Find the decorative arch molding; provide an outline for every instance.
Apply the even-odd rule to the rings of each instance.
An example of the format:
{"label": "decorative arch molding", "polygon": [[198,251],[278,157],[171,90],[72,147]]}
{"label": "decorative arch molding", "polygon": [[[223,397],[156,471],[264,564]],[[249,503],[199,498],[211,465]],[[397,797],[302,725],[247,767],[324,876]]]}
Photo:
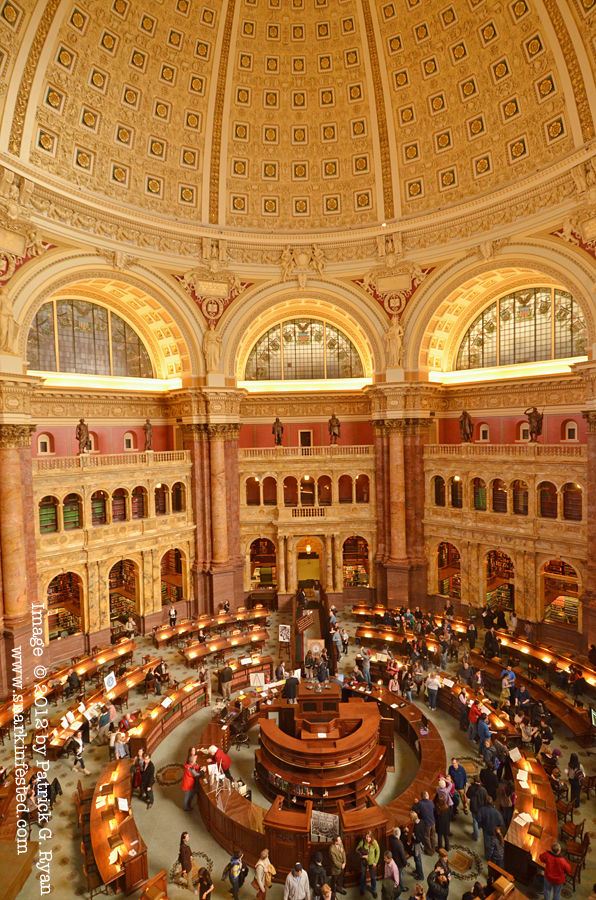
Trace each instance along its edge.
{"label": "decorative arch molding", "polygon": [[75,564],[72,565],[68,564],[59,569],[53,568],[45,570],[40,578],[41,596],[45,606],[47,609],[47,591],[52,581],[57,577],[63,574],[72,573],[76,575],[80,580],[83,591],[83,598],[85,598],[87,593],[87,583],[88,573],[85,567]]}
{"label": "decorative arch molding", "polygon": [[[437,368],[436,356],[439,355],[439,371],[448,371],[451,367],[457,346],[466,329],[480,311],[497,297],[519,287],[534,286],[539,282],[568,290],[580,303],[585,314],[590,344],[596,342],[596,324],[594,302],[591,292],[596,274],[595,268],[587,263],[586,255],[571,251],[559,241],[543,241],[539,243],[525,242],[510,246],[507,254],[490,260],[470,262],[470,257],[454,261],[439,273],[434,283],[424,285],[420,297],[416,297],[408,317],[410,323],[406,340],[406,369],[428,371]],[[485,289],[473,293],[474,283],[483,280]],[[430,366],[428,356],[436,358]],[[468,288],[471,294],[468,298],[464,293]],[[434,337],[437,346],[432,346]],[[466,307],[457,311],[459,306]]]}
{"label": "decorative arch molding", "polygon": [[[117,270],[94,254],[81,253],[66,256],[62,254],[40,259],[39,264],[27,269],[26,277],[16,280],[16,289],[13,298],[13,309],[18,328],[16,352],[25,360],[28,333],[36,313],[44,303],[59,295],[95,301],[107,306],[126,319],[145,341],[156,370],[156,377],[163,378],[204,374],[204,360],[199,346],[205,327],[198,310],[191,305],[188,296],[174,279],[167,277],[140,263],[123,270]],[[121,296],[102,291],[101,281],[109,283]]]}
{"label": "decorative arch molding", "polygon": [[267,286],[249,294],[222,319],[222,335],[224,339],[224,372],[242,381],[249,353],[258,338],[279,321],[301,315],[324,319],[342,330],[352,341],[360,355],[366,377],[372,377],[376,371],[382,371],[384,364],[383,335],[386,328],[386,314],[377,306],[377,310],[359,295],[349,290],[343,285],[319,285],[313,290],[298,290],[278,285]]}

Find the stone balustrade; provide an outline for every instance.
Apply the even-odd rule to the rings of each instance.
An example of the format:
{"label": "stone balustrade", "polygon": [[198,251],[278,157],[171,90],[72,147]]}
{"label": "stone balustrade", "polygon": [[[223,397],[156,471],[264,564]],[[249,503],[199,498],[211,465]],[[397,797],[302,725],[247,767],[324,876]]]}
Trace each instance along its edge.
{"label": "stone balustrade", "polygon": [[339,457],[367,457],[374,458],[374,447],[369,445],[327,445],[325,446],[301,447],[286,447],[280,446],[269,448],[247,448],[239,450],[239,460],[260,459],[274,460],[299,459],[306,457],[321,459],[331,459]]}
{"label": "stone balustrade", "polygon": [[33,475],[39,474],[41,475],[53,471],[81,470],[149,466],[158,465],[177,464],[186,462],[190,463],[190,452],[185,450],[167,451],[154,451],[150,451],[113,454],[83,454],[72,457],[37,457],[32,460]]}
{"label": "stone balustrade", "polygon": [[424,459],[433,459],[438,457],[478,458],[511,459],[550,459],[554,460],[571,459],[587,459],[587,446],[579,444],[574,445],[558,444],[549,445],[531,442],[515,444],[498,444],[464,443],[452,445],[427,445],[424,452]]}

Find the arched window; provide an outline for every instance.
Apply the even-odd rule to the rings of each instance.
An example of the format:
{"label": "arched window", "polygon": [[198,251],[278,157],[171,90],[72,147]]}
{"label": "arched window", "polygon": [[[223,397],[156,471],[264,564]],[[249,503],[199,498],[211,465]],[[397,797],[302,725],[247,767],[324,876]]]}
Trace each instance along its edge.
{"label": "arched window", "polygon": [[117,522],[126,521],[126,493],[124,489],[121,488],[114,491],[112,495],[112,521]]}
{"label": "arched window", "polygon": [[63,504],[63,525],[65,530],[70,530],[82,528],[82,513],[81,515],[82,505],[81,499],[77,494],[71,493],[65,497]]}
{"label": "arched window", "polygon": [[54,532],[58,531],[57,499],[51,496],[46,496],[41,501],[39,505],[39,518],[40,534]]}
{"label": "arched window", "polygon": [[549,482],[543,482],[538,486],[540,517],[557,519],[557,490],[555,485]]}
{"label": "arched window", "polygon": [[576,421],[570,420],[564,423],[562,427],[562,440],[567,441],[574,442],[578,442],[578,427]]}
{"label": "arched window", "polygon": [[147,517],[147,492],[143,487],[138,486],[133,489],[131,500],[131,511],[132,519],[141,519]]}
{"label": "arched window", "polygon": [[133,451],[137,449],[137,440],[136,435],[132,432],[127,432],[124,436],[124,451]]}
{"label": "arched window", "polygon": [[258,476],[249,476],[246,481],[246,504],[250,506],[256,506],[260,505],[260,482]]}
{"label": "arched window", "polygon": [[530,434],[529,423],[526,421],[522,421],[517,424],[517,440],[521,442],[528,442],[530,439]]}
{"label": "arched window", "polygon": [[178,482],[172,486],[172,513],[179,513],[185,511],[185,484]]}
{"label": "arched window", "polygon": [[138,334],[125,320],[107,308],[84,300],[56,299],[45,303],[37,313],[29,331],[27,345],[27,364],[30,371],[71,372],[94,375],[150,378],[154,377],[149,354]]}
{"label": "arched window", "polygon": [[258,340],[250,352],[245,369],[245,380],[252,381],[361,378],[364,372],[360,356],[350,339],[333,325],[321,320],[305,318],[288,320],[272,327]]}
{"label": "arched window", "polygon": [[37,440],[38,450],[38,454],[41,455],[50,454],[54,453],[54,446],[53,437],[48,434],[40,434]]}
{"label": "arched window", "polygon": [[277,482],[275,478],[271,476],[266,476],[263,481],[262,491],[263,497],[263,505],[276,506],[277,504]]}
{"label": "arched window", "polygon": [[494,479],[492,486],[492,508],[494,512],[505,513],[507,512],[507,489],[505,483],[500,479]]}
{"label": "arched window", "polygon": [[554,359],[563,359],[586,355],[587,333],[584,315],[578,302],[565,290],[547,287],[537,287],[516,291],[495,301],[476,318],[467,331],[459,347],[456,366],[457,370],[521,364]]}
{"label": "arched window", "polygon": [[302,506],[314,506],[315,500],[315,480],[311,475],[306,475],[302,477],[300,485],[300,500]]}
{"label": "arched window", "polygon": [[562,487],[563,499],[563,515],[566,520],[577,521],[582,521],[582,490],[579,485],[572,483],[567,483]]}
{"label": "arched window", "polygon": [[515,480],[512,487],[513,514],[528,516],[528,485],[523,481],[519,480]]}
{"label": "arched window", "polygon": [[473,479],[473,491],[474,509],[481,511],[486,511],[487,507],[487,495],[486,484],[484,480],[478,477]]}
{"label": "arched window", "polygon": [[298,486],[297,479],[293,476],[287,476],[284,480],[283,484],[284,502],[284,506],[289,507],[296,507],[298,504]]}
{"label": "arched window", "polygon": [[318,478],[318,502],[319,506],[331,506],[332,502],[332,484],[330,476],[327,475],[323,475]]}
{"label": "arched window", "polygon": [[351,536],[344,541],[343,548],[343,577],[344,587],[348,587],[360,585],[367,585],[369,581],[369,549],[367,540],[360,536]]}
{"label": "arched window", "polygon": [[339,477],[338,488],[338,497],[339,503],[353,503],[352,484],[352,479],[350,475],[343,475]]}
{"label": "arched window", "polygon": [[461,571],[460,554],[456,547],[450,543],[446,542],[442,542],[438,547],[437,553],[438,571],[438,584],[437,589],[439,594],[457,599],[461,599]]}
{"label": "arched window", "polygon": [[360,474],[356,476],[355,487],[356,498],[355,496],[356,503],[368,503],[370,498],[370,488],[368,475],[364,474]]}
{"label": "arched window", "polygon": [[460,510],[463,506],[463,484],[460,476],[455,475],[449,480],[451,499],[451,506]]}
{"label": "arched window", "polygon": [[481,442],[490,442],[490,432],[489,427],[486,423],[481,423],[478,428],[478,440]]}
{"label": "arched window", "polygon": [[156,516],[166,515],[168,511],[167,506],[167,497],[169,490],[167,486],[162,484],[157,484],[154,492],[155,500],[155,510]]}
{"label": "arched window", "polygon": [[95,526],[106,524],[107,520],[107,511],[106,507],[107,499],[107,492],[99,490],[93,494],[91,500],[92,525]]}
{"label": "arched window", "polygon": [[578,574],[575,568],[561,559],[547,561],[544,566],[542,575],[544,604],[544,621],[551,622],[558,625],[564,624],[574,627],[578,626],[578,608],[579,586]]}
{"label": "arched window", "polygon": [[446,492],[445,481],[442,476],[435,476],[433,480],[434,482],[434,498],[435,506],[441,507],[445,507],[446,503]]}

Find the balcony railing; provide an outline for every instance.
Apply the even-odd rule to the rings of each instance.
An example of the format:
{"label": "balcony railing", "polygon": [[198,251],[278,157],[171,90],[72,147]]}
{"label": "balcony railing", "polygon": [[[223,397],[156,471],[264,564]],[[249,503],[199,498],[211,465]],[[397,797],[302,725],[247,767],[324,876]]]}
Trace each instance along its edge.
{"label": "balcony railing", "polygon": [[115,467],[119,468],[148,466],[190,462],[190,451],[178,450],[176,451],[150,451],[100,455],[89,455],[85,454],[73,457],[40,457],[32,460],[33,475],[54,471],[84,470]]}
{"label": "balcony railing", "polygon": [[327,514],[326,508],[314,507],[300,507],[291,509],[292,518],[324,518]]}
{"label": "balcony railing", "polygon": [[533,442],[531,443],[507,444],[496,444],[464,443],[452,445],[427,445],[424,454],[426,458],[437,457],[484,458],[538,458],[561,459],[587,459],[587,445],[578,445],[568,446],[564,444],[547,445]]}
{"label": "balcony railing", "polygon": [[297,459],[307,457],[314,457],[325,458],[359,456],[372,456],[375,448],[369,445],[350,445],[346,446],[336,445],[326,445],[328,446],[298,447],[248,448],[239,450],[239,459],[261,459],[265,458],[274,459]]}

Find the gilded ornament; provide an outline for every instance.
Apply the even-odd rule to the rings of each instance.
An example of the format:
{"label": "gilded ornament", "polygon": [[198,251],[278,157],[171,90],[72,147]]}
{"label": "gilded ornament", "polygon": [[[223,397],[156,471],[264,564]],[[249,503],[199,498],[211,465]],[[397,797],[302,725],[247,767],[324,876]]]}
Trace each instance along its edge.
{"label": "gilded ornament", "polygon": [[407,107],[401,110],[401,118],[403,123],[407,123],[411,122],[414,116],[413,107]]}
{"label": "gilded ornament", "polygon": [[304,106],[305,102],[305,95],[302,93],[295,93],[293,98],[294,102],[294,105],[299,107]]}
{"label": "gilded ornament", "polygon": [[295,177],[302,178],[306,177],[306,166],[303,164],[297,164],[294,169]]}
{"label": "gilded ornament", "polygon": [[343,29],[345,33],[352,32],[354,29],[354,23],[353,19],[349,18],[350,19],[345,19],[343,23]]}
{"label": "gilded ornament", "polygon": [[265,99],[266,105],[271,106],[277,106],[277,94],[273,92],[266,92]]}
{"label": "gilded ornament", "polygon": [[125,13],[127,8],[127,4],[122,0],[115,0],[113,7],[115,11],[121,15]]}
{"label": "gilded ornament", "polygon": [[510,100],[505,104],[504,109],[504,113],[507,119],[513,116],[518,112],[518,106],[516,100]]}
{"label": "gilded ornament", "polygon": [[295,208],[297,213],[303,213],[307,211],[307,202],[301,199],[296,201]]}
{"label": "gilded ornament", "polygon": [[522,17],[527,11],[528,7],[525,0],[517,0],[513,7],[514,14],[518,19]]}
{"label": "gilded ornament", "polygon": [[331,91],[325,90],[327,91],[323,91],[321,99],[323,104],[327,105],[331,103],[332,103],[333,97]]}
{"label": "gilded ornament", "polygon": [[47,99],[48,104],[54,108],[59,108],[61,100],[61,96],[54,90],[50,89],[48,92]]}
{"label": "gilded ornament", "polygon": [[145,58],[143,54],[138,51],[134,51],[132,58],[132,62],[135,67],[142,68],[145,62]]}
{"label": "gilded ornament", "polygon": [[331,176],[331,175],[335,175],[337,170],[337,167],[335,162],[327,162],[325,165],[325,174]]}
{"label": "gilded ornament", "polygon": [[115,166],[112,171],[112,176],[114,180],[120,183],[124,183],[126,180],[126,173],[121,167]]}
{"label": "gilded ornament", "polygon": [[362,93],[360,85],[354,85],[350,87],[350,98],[353,100],[361,98]]}
{"label": "gilded ornament", "polygon": [[91,81],[93,85],[99,88],[103,87],[105,83],[105,76],[101,73],[95,70],[92,75]]}
{"label": "gilded ornament", "polygon": [[242,211],[245,209],[245,202],[244,198],[236,196],[233,200],[233,206],[235,210]]}
{"label": "gilded ornament", "polygon": [[496,34],[495,26],[491,23],[483,27],[482,33],[484,40],[487,42],[494,38]]}
{"label": "gilded ornament", "polygon": [[327,37],[329,33],[328,25],[324,23],[320,23],[318,27],[318,31],[319,37]]}
{"label": "gilded ornament", "polygon": [[182,188],[180,193],[181,199],[185,202],[192,202],[194,194],[193,190],[189,188]]}
{"label": "gilded ornament", "polygon": [[368,193],[365,193],[357,195],[357,205],[361,208],[366,207],[370,205],[370,197]]}
{"label": "gilded ornament", "polygon": [[402,45],[400,37],[396,36],[390,40],[390,48],[392,52],[396,52],[401,50]]}
{"label": "gilded ornament", "polygon": [[[293,68],[294,72],[300,72],[304,71],[304,60],[301,58],[295,58],[293,61]],[[321,67],[323,68],[322,62]]]}
{"label": "gilded ornament", "polygon": [[147,182],[147,188],[151,193],[156,194],[160,192],[160,182],[156,179],[151,178]]}
{"label": "gilded ornament", "polygon": [[83,168],[89,168],[91,161],[89,154],[83,151],[78,151],[76,157],[76,161],[79,166]]}
{"label": "gilded ornament", "polygon": [[96,115],[86,109],[83,114],[82,119],[83,124],[90,128],[94,128],[96,123]]}
{"label": "gilded ornament", "polygon": [[241,139],[245,139],[247,135],[247,130],[246,126],[237,123],[235,131],[237,138]]}
{"label": "gilded ornament", "polygon": [[265,129],[265,140],[270,142],[274,142],[276,139],[276,130],[270,127]]}
{"label": "gilded ornament", "polygon": [[39,143],[43,149],[48,151],[52,149],[53,143],[53,139],[50,135],[45,132],[40,132],[39,139]]}
{"label": "gilded ornament", "polygon": [[428,35],[428,30],[426,24],[421,24],[416,29],[416,36],[419,41],[424,40]]}
{"label": "gilded ornament", "polygon": [[438,95],[433,98],[432,103],[432,107],[434,111],[439,111],[444,108],[445,104],[444,95]]}
{"label": "gilded ornament", "polygon": [[244,162],[240,160],[236,160],[234,164],[234,173],[238,175],[244,175],[246,172],[246,166]]}
{"label": "gilded ornament", "polygon": [[527,48],[529,56],[534,56],[542,50],[542,43],[538,37],[535,37],[527,43]]}
{"label": "gilded ornament", "polygon": [[554,89],[554,82],[550,76],[540,82],[539,87],[539,91],[542,96],[548,96]]}
{"label": "gilded ornament", "polygon": [[203,42],[198,42],[196,49],[196,54],[201,57],[206,58],[208,55],[208,49],[209,49],[207,44]]}
{"label": "gilded ornament", "polygon": [[194,165],[196,160],[196,155],[194,151],[189,150],[185,150],[183,154],[183,160],[185,164],[190,165]]}
{"label": "gilded ornament", "polygon": [[188,113],[186,122],[187,126],[194,129],[198,127],[199,121],[198,116],[194,113]]}
{"label": "gilded ornament", "polygon": [[426,74],[431,74],[435,73],[437,69],[437,65],[435,59],[433,58],[428,60],[424,63],[424,67]]}
{"label": "gilded ornament", "polygon": [[203,12],[203,21],[207,24],[211,25],[212,24],[214,20],[214,16],[212,10],[208,9],[204,9]]}
{"label": "gilded ornament", "polygon": [[460,60],[465,56],[467,52],[464,44],[460,43],[453,48],[453,55],[456,60]]}
{"label": "gilded ornament", "polygon": [[305,140],[306,134],[304,129],[300,128],[296,128],[294,131],[294,139],[298,142],[302,142]]}
{"label": "gilded ornament", "polygon": [[277,25],[268,25],[268,38],[271,40],[277,40],[279,37],[279,29]]}
{"label": "gilded ornament", "polygon": [[2,15],[5,20],[11,25],[15,23],[18,17],[16,9],[10,4],[6,3],[2,9]]}
{"label": "gilded ornament", "polygon": [[276,176],[276,168],[275,164],[270,163],[265,165],[264,172],[265,176],[270,178]]}
{"label": "gilded ornament", "polygon": [[479,174],[483,174],[489,169],[490,165],[489,161],[487,157],[483,157],[476,161],[476,170]]}
{"label": "gilded ornament", "polygon": [[157,141],[151,141],[151,153],[156,156],[163,156],[164,146],[161,142]]}
{"label": "gilded ornament", "polygon": [[278,62],[276,58],[272,57],[271,57],[267,59],[267,70],[269,71],[276,72],[278,69]]}
{"label": "gilded ornament", "polygon": [[180,12],[184,14],[188,13],[188,9],[189,5],[188,0],[177,0],[176,9]]}
{"label": "gilded ornament", "polygon": [[141,21],[141,25],[142,29],[150,33],[154,26],[154,22],[149,16],[144,16]]}
{"label": "gilded ornament", "polygon": [[482,118],[477,118],[470,123],[470,130],[472,134],[476,135],[480,133],[484,130],[484,123]]}
{"label": "gilded ornament", "polygon": [[165,66],[162,68],[161,77],[166,81],[171,82],[174,77],[174,71],[171,67]]}
{"label": "gilded ornament", "polygon": [[158,102],[156,105],[155,110],[156,115],[161,118],[166,118],[168,113],[168,109],[166,105]]}
{"label": "gilded ornament", "polygon": [[498,62],[494,67],[494,71],[496,79],[499,80],[506,76],[509,72],[508,66],[504,60]]}
{"label": "gilded ornament", "polygon": [[409,184],[408,189],[410,196],[415,197],[420,194],[422,189],[421,182],[416,181]]}
{"label": "gilded ornament", "polygon": [[326,140],[331,140],[335,138],[335,126],[329,125],[324,127],[323,133]]}
{"label": "gilded ornament", "polygon": [[298,26],[293,26],[292,33],[294,40],[302,40],[304,36],[304,31],[302,26],[296,25]]}
{"label": "gilded ornament", "polygon": [[358,57],[356,51],[349,51],[347,54],[347,61],[349,65],[353,65],[357,63],[358,61]]}
{"label": "gilded ornament", "polygon": [[114,37],[110,34],[106,32],[102,37],[101,43],[104,48],[109,51],[113,50],[115,45],[115,41]]}
{"label": "gilded ornament", "polygon": [[511,154],[514,158],[518,158],[526,153],[526,149],[525,142],[521,140],[514,143],[511,148]]}
{"label": "gilded ornament", "polygon": [[203,89],[204,82],[202,78],[198,76],[192,76],[191,81],[191,90],[196,93],[202,93]]}
{"label": "gilded ornament", "polygon": [[455,19],[455,14],[453,8],[448,8],[442,12],[442,18],[445,25],[449,25],[453,23]]}
{"label": "gilded ornament", "polygon": [[181,40],[181,34],[172,30],[169,35],[169,43],[176,47],[180,46]]}
{"label": "gilded ornament", "polygon": [[241,55],[240,60],[240,64],[242,68],[250,68],[252,64],[252,60],[250,56],[246,55]]}
{"label": "gilded ornament", "polygon": [[463,92],[465,96],[469,96],[473,95],[476,91],[476,86],[474,80],[470,80],[465,82],[462,88]]}
{"label": "gilded ornament", "polygon": [[413,159],[417,158],[418,154],[418,149],[417,145],[410,145],[406,147],[405,153],[407,159]]}
{"label": "gilded ornament", "polygon": [[135,91],[129,88],[127,88],[124,95],[124,98],[127,103],[131,105],[135,105],[137,101],[137,95]]}
{"label": "gilded ornament", "polygon": [[70,67],[72,60],[72,54],[68,51],[66,49],[62,48],[59,53],[58,58],[59,62],[66,68]]}
{"label": "gilded ornament", "polygon": [[338,209],[338,201],[336,197],[331,197],[326,199],[326,210],[333,212]]}
{"label": "gilded ornament", "polygon": [[117,133],[117,138],[119,142],[126,144],[130,142],[131,135],[129,130],[123,127],[119,127]]}
{"label": "gilded ornament", "polygon": [[77,10],[75,10],[72,15],[70,21],[72,25],[78,29],[80,29],[83,27],[85,20],[84,16]]}
{"label": "gilded ornament", "polygon": [[272,213],[276,211],[276,201],[272,199],[269,199],[265,201],[264,206],[266,212],[268,213]]}
{"label": "gilded ornament", "polygon": [[455,176],[453,171],[448,171],[441,174],[441,182],[443,186],[447,187],[452,185],[455,180]]}
{"label": "gilded ornament", "polygon": [[401,87],[407,84],[408,80],[407,74],[405,71],[401,71],[395,74],[395,81],[398,86]]}
{"label": "gilded ornament", "polygon": [[562,120],[559,119],[549,125],[548,130],[549,136],[553,139],[560,136],[563,132],[563,125]]}
{"label": "gilded ornament", "polygon": [[362,171],[366,169],[367,169],[368,165],[367,159],[363,157],[361,157],[356,160],[355,166],[358,171]]}
{"label": "gilded ornament", "polygon": [[244,22],[243,29],[243,33],[248,36],[252,36],[254,32],[253,22],[248,22]]}
{"label": "gilded ornament", "polygon": [[439,135],[437,140],[438,146],[442,149],[446,148],[451,143],[450,136],[447,132]]}

